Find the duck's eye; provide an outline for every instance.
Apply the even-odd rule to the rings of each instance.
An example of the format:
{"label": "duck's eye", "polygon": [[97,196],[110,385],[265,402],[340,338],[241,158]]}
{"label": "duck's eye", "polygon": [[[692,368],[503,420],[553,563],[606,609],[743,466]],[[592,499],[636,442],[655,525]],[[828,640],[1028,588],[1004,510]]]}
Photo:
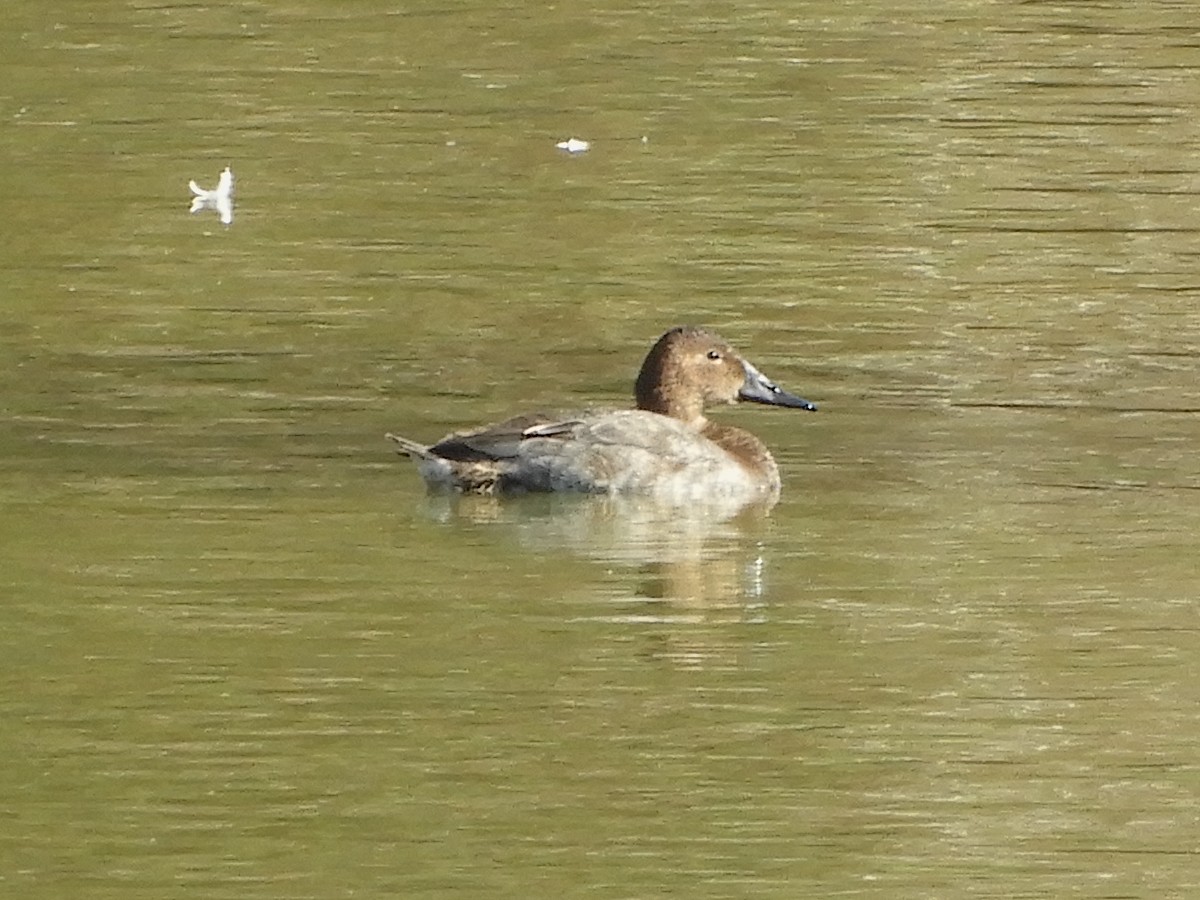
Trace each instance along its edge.
{"label": "duck's eye", "polygon": [[707,352],[707,358],[710,360],[716,361],[721,359],[721,354],[718,350],[712,349]]}

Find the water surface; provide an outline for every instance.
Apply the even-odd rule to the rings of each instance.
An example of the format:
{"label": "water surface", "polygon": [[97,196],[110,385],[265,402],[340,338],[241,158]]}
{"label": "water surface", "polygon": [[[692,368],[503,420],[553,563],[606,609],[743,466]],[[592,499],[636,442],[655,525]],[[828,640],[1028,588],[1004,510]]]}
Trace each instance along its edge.
{"label": "water surface", "polygon": [[[1193,9],[1182,3],[742,4],[413,6],[77,4],[54,10],[16,0],[0,43],[4,309],[0,330],[3,751],[0,880],[19,897],[657,896],[726,897],[1192,897],[1197,889],[1196,645],[1197,419],[1196,45]],[[431,497],[381,437],[389,429],[422,439],[543,404],[624,403],[643,353],[662,330],[685,321],[713,326],[781,384],[822,404],[816,416],[756,408],[716,413],[763,436],[781,461],[785,495],[769,516],[664,518],[635,504]],[[209,187],[226,164],[239,178],[235,224],[187,214],[189,177]],[[571,135],[593,143],[573,158],[553,146]]]}

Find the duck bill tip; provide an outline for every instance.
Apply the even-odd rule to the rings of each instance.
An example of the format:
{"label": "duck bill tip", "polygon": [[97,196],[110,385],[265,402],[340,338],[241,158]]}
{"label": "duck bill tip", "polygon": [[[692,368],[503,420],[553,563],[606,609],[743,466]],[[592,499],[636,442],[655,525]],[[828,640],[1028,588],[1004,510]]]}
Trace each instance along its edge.
{"label": "duck bill tip", "polygon": [[745,401],[817,412],[818,406],[813,402],[784,390],[765,377],[755,368],[746,363],[746,376],[744,384],[738,394],[738,399]]}

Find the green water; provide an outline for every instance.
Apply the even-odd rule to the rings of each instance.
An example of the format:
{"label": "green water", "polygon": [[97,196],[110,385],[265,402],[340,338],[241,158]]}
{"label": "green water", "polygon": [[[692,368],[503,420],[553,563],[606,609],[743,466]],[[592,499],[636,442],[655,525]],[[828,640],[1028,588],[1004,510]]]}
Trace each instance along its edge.
{"label": "green water", "polygon": [[[1194,15],[1183,4],[842,4],[494,5],[13,3],[0,39],[0,297],[0,754],[0,895],[39,897],[1192,897],[1198,889],[1197,652],[1197,305]],[[782,465],[784,497],[770,516],[715,522],[602,503],[431,498],[382,437],[390,429],[422,440],[542,404],[625,403],[642,354],[659,332],[684,321],[712,326],[786,387],[822,404],[817,416],[747,408],[715,413],[762,435]],[[187,212],[189,178],[211,187],[226,164],[238,177],[234,225]],[[571,135],[593,143],[573,158],[553,146]]]}

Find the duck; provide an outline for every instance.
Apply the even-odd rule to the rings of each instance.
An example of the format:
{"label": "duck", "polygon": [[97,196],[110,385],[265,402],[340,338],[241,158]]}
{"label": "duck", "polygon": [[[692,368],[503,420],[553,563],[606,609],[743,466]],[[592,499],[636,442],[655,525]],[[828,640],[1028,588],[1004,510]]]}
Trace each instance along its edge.
{"label": "duck", "polygon": [[428,445],[388,433],[398,452],[412,459],[429,488],[472,494],[569,493],[635,495],[685,502],[710,496],[774,503],[781,493],[780,468],[763,442],[749,431],[709,420],[704,411],[713,404],[746,402],[816,412],[816,404],[779,387],[719,336],[701,327],[681,325],[664,332],[649,350],[634,383],[634,409],[593,409],[568,413],[526,413],[477,429],[452,433]]}

